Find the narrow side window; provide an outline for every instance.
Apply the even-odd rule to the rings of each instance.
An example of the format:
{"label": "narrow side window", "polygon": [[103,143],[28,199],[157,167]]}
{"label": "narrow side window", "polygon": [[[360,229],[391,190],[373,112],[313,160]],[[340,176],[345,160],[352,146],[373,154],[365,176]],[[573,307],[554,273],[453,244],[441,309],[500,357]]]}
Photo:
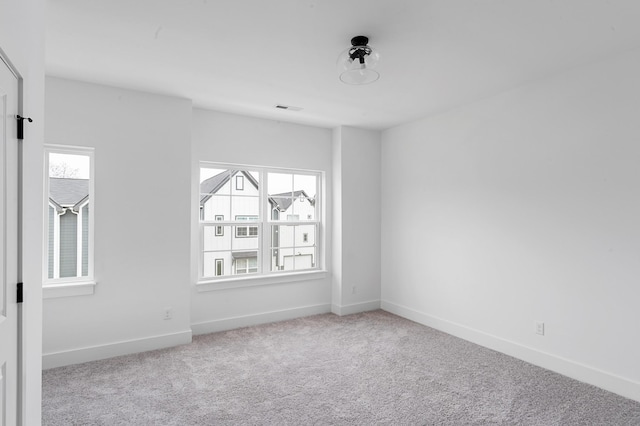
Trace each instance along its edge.
{"label": "narrow side window", "polygon": [[53,283],[93,279],[93,152],[91,148],[61,147],[47,146],[45,150],[46,180],[45,206],[46,218],[45,242],[45,283]]}

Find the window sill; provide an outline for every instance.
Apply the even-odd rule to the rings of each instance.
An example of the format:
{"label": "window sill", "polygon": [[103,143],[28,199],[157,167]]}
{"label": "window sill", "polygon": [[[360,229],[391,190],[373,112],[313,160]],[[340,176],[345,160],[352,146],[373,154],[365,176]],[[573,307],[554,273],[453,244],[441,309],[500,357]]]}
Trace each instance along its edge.
{"label": "window sill", "polygon": [[79,281],[75,282],[69,282],[50,284],[43,284],[43,299],[78,296],[89,295],[94,294],[97,283],[94,281]]}
{"label": "window sill", "polygon": [[322,279],[327,277],[327,270],[315,270],[292,273],[248,276],[211,280],[203,280],[196,283],[197,292],[204,292],[249,287],[266,285],[281,284],[304,281]]}

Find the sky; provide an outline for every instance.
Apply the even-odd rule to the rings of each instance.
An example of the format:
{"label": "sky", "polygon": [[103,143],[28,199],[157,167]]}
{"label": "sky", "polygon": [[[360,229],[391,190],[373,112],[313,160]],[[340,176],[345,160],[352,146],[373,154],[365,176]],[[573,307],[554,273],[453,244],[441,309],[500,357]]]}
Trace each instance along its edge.
{"label": "sky", "polygon": [[[281,173],[267,173],[268,189],[268,194],[278,194],[300,190],[304,190],[309,197],[314,198],[316,194],[316,176],[308,175]],[[201,168],[200,182],[225,171],[224,169],[203,168]],[[254,178],[259,181],[259,172],[249,171]]]}
{"label": "sky", "polygon": [[[316,194],[316,176],[284,173],[267,173],[268,189],[268,194],[277,194],[300,190],[304,190],[309,197],[314,198]],[[58,166],[66,169],[71,173],[66,176],[81,179],[90,179],[90,157],[85,155],[50,153],[49,160],[50,170]],[[205,168],[201,168],[200,182],[225,171],[224,169]],[[259,173],[255,171],[249,171],[254,178],[259,182]]]}
{"label": "sky", "polygon": [[66,167],[73,174],[65,176],[81,179],[90,179],[90,157],[85,155],[62,154],[56,153],[49,153],[49,163],[50,171],[56,166]]}

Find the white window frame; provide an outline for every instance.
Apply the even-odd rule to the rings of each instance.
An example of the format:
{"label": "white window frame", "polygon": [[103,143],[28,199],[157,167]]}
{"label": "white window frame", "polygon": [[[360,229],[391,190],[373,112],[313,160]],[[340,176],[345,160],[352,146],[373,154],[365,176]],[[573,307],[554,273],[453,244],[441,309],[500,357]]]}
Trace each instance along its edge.
{"label": "white window frame", "polygon": [[[259,194],[260,206],[258,219],[249,225],[246,220],[228,220],[223,222],[208,220],[198,216],[199,230],[198,271],[198,279],[197,283],[200,291],[295,281],[302,281],[308,279],[317,279],[326,275],[324,268],[325,241],[324,234],[325,222],[323,206],[323,198],[324,172],[313,170],[292,169],[250,165],[246,165],[200,161],[198,171],[198,177],[202,168],[225,170],[241,170],[259,173]],[[213,225],[231,226],[233,236],[237,236],[234,227],[256,227],[258,231],[258,272],[254,273],[214,277],[204,276],[204,227]],[[298,220],[272,220],[268,194],[268,173],[282,173],[296,175],[309,175],[316,176],[315,219]],[[271,231],[273,225],[313,225],[315,229],[315,237],[314,241],[315,257],[312,268],[300,270],[271,270]],[[200,178],[197,182],[198,204],[200,199]],[[239,238],[256,238],[248,235]],[[235,178],[233,184],[235,188]]]}
{"label": "white window frame", "polygon": [[[95,149],[90,147],[45,144],[44,149],[44,171],[45,175],[44,198],[43,255],[43,298],[50,298],[71,296],[93,294],[95,290],[94,263],[95,194]],[[78,244],[78,254],[77,271],[79,276],[71,277],[55,278],[59,273],[59,249],[54,244],[54,278],[49,278],[48,269],[49,249],[48,245],[49,231],[49,158],[51,153],[56,154],[64,154],[85,156],[89,157],[90,167],[89,185],[88,234],[88,262],[87,275],[82,277],[82,264],[81,260],[82,252],[82,232],[77,232]],[[59,215],[54,212],[54,234],[59,236]],[[82,209],[86,203],[79,208],[77,220],[79,230],[81,230],[82,217],[83,213]]]}

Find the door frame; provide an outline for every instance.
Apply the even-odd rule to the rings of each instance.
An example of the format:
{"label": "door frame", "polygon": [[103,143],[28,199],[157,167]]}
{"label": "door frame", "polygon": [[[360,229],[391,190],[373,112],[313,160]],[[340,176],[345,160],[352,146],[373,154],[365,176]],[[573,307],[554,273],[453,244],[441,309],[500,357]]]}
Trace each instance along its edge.
{"label": "door frame", "polygon": [[[25,343],[23,323],[24,317],[22,303],[17,303],[17,396],[16,417],[17,425],[24,425],[24,401],[25,379],[24,368],[24,357],[25,353],[24,348]],[[17,283],[23,282],[22,251],[22,238],[23,226],[22,222],[23,212],[23,149],[22,140],[18,139],[17,151],[18,149],[17,182],[18,186],[17,191],[18,204],[17,209]],[[15,76],[18,84],[17,103],[18,114],[23,116],[23,88],[24,80],[17,68],[12,62],[4,51],[0,45],[0,60]]]}

